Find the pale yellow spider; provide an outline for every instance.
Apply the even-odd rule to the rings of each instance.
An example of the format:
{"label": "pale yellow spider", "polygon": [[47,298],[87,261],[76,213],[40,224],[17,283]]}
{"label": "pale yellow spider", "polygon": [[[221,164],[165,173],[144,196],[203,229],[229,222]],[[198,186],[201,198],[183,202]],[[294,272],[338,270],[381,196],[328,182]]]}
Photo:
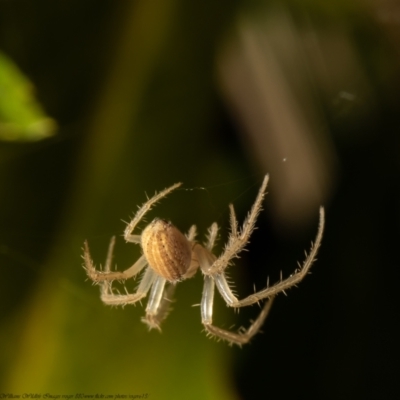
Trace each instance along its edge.
{"label": "pale yellow spider", "polygon": [[[151,328],[159,328],[161,322],[167,315],[171,296],[176,284],[193,276],[199,267],[204,277],[204,284],[201,305],[201,315],[202,323],[208,334],[227,341],[231,344],[244,345],[258,332],[269,312],[274,296],[296,285],[307,275],[316,255],[322,239],[324,226],[324,210],[321,206],[318,232],[314,243],[302,266],[288,278],[240,300],[235,297],[227,281],[224,271],[245,247],[255,226],[256,220],[261,208],[268,181],[268,174],[264,179],[256,199],[243,225],[239,228],[233,205],[230,205],[230,236],[221,256],[216,256],[212,252],[218,231],[217,223],[213,223],[209,229],[207,244],[202,245],[195,241],[196,227],[192,226],[185,236],[167,220],[155,219],[138,235],[132,234],[136,226],[153,205],[182,184],[177,183],[157,194],[142,205],[132,220],[128,223],[124,232],[124,237],[127,242],[139,244],[142,248],[143,254],[134,265],[122,272],[110,270],[115,238],[111,238],[104,271],[96,270],[89,251],[88,242],[84,243],[84,267],[90,279],[101,286],[101,298],[104,303],[110,305],[122,305],[133,304],[144,298],[150,290],[144,321]],[[242,329],[237,332],[228,331],[217,327],[212,324],[214,293],[215,285],[229,307],[237,308],[251,305],[265,299],[269,299],[263,307],[258,317],[247,330]],[[146,267],[136,292],[123,294],[113,293],[112,284],[113,280],[124,281],[135,276]]]}

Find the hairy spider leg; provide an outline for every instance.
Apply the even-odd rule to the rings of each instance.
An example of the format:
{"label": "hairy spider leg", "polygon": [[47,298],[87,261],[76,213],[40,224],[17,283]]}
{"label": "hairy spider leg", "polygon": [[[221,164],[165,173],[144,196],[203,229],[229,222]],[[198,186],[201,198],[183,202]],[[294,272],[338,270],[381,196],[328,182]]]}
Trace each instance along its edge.
{"label": "hairy spider leg", "polygon": [[98,271],[95,267],[92,258],[91,258],[89,246],[87,241],[84,242],[84,267],[86,271],[88,276],[93,282],[98,283],[104,281],[122,280],[126,280],[138,274],[147,264],[147,262],[144,256],[142,256],[129,268],[124,271],[111,271],[111,266],[113,254],[115,243],[115,236],[113,236],[110,241],[108,249],[106,261],[104,271]]}
{"label": "hairy spider leg", "polygon": [[251,209],[240,230],[238,230],[238,224],[233,205],[229,205],[230,211],[230,218],[231,232],[226,246],[223,252],[204,273],[211,275],[221,273],[226,269],[233,258],[237,258],[239,253],[244,249],[249,240],[250,236],[254,229],[257,218],[262,208],[262,202],[265,196],[267,186],[269,179],[269,175],[266,175],[262,183],[255,201]]}
{"label": "hairy spider leg", "polygon": [[141,235],[131,235],[137,225],[148,211],[150,211],[153,206],[159,201],[166,196],[171,192],[183,184],[181,183],[177,183],[165,189],[157,194],[157,193],[140,207],[131,221],[127,225],[124,231],[124,238],[127,242],[140,243]]}
{"label": "hairy spider leg", "polygon": [[224,274],[217,274],[213,275],[214,280],[221,295],[224,299],[228,306],[236,308],[241,307],[248,306],[258,302],[263,299],[272,297],[298,284],[308,273],[315,259],[322,240],[325,219],[324,216],[324,210],[321,206],[320,211],[319,226],[315,241],[312,245],[309,253],[302,265],[296,272],[286,279],[279,282],[272,286],[266,288],[260,291],[250,295],[240,301],[234,296],[231,290]]}
{"label": "hairy spider leg", "polygon": [[259,331],[264,322],[267,317],[272,305],[273,297],[270,298],[266,303],[255,321],[250,325],[248,329],[241,332],[234,332],[217,327],[212,324],[214,293],[215,283],[213,277],[209,276],[204,276],[204,284],[201,305],[201,315],[202,323],[209,335],[225,340],[231,344],[243,345],[250,341],[253,336]]}

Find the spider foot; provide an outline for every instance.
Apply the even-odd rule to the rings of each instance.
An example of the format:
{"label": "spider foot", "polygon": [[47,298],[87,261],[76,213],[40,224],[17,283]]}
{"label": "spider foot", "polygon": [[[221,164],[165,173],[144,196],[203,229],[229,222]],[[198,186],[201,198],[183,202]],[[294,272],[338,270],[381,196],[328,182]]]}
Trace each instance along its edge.
{"label": "spider foot", "polygon": [[256,320],[252,322],[248,329],[242,327],[236,332],[232,332],[228,330],[225,330],[215,326],[210,323],[203,323],[205,329],[207,333],[207,336],[213,337],[217,339],[226,341],[230,345],[236,344],[240,347],[244,344],[248,343],[256,333],[260,332],[261,327],[267,317],[272,305],[274,297],[273,297],[268,301],[266,302]]}
{"label": "spider foot", "polygon": [[161,332],[160,323],[161,321],[158,320],[157,316],[147,314],[143,317],[142,317],[141,321],[147,325],[149,329],[149,331],[153,329],[157,329],[160,333]]}

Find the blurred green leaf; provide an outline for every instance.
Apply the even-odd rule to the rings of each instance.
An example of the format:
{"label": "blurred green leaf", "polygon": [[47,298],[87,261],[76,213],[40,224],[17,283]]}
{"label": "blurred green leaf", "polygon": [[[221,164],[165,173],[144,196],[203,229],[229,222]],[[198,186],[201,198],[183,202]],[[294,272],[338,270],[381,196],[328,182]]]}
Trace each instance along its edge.
{"label": "blurred green leaf", "polygon": [[39,140],[54,134],[57,126],[56,122],[51,118],[47,116],[42,107],[35,97],[33,84],[29,80],[19,69],[15,63],[2,53],[0,51],[0,139],[8,141],[32,141]]}

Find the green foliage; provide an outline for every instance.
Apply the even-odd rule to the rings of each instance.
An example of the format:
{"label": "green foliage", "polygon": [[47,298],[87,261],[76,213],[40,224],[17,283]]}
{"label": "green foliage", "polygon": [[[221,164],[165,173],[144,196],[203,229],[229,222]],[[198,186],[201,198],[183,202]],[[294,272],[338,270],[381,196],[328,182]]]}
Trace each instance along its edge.
{"label": "green foliage", "polygon": [[0,52],[0,140],[13,141],[33,141],[42,139],[50,136],[54,134],[57,126],[55,121],[46,115],[42,107],[35,97],[33,84],[29,80],[19,69],[13,61],[4,54]]}

